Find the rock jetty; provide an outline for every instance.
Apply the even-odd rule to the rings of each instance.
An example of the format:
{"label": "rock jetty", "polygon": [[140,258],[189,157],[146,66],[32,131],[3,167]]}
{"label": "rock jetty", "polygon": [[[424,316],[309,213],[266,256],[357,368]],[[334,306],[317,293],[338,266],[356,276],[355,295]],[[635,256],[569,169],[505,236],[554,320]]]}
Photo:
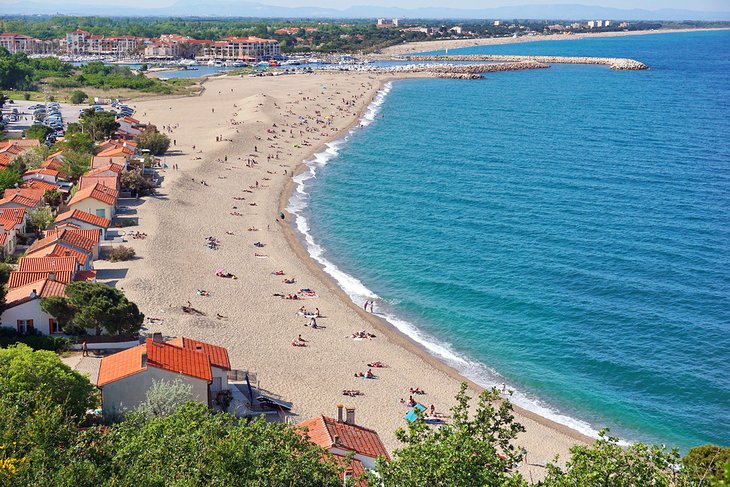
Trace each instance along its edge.
{"label": "rock jetty", "polygon": [[481,79],[483,73],[549,68],[548,64],[530,60],[525,61],[487,64],[485,63],[463,64],[430,63],[406,64],[395,66],[383,67],[367,65],[340,66],[336,68],[321,68],[327,70],[350,71],[359,71],[390,74],[404,74],[408,73],[429,75],[440,78],[459,79]]}
{"label": "rock jetty", "polygon": [[573,57],[553,56],[527,56],[505,55],[453,55],[445,56],[408,56],[389,58],[396,60],[419,61],[451,61],[480,62],[505,62],[510,63],[529,62],[551,64],[584,64],[605,65],[615,70],[647,70],[648,66],[636,60],[624,58]]}

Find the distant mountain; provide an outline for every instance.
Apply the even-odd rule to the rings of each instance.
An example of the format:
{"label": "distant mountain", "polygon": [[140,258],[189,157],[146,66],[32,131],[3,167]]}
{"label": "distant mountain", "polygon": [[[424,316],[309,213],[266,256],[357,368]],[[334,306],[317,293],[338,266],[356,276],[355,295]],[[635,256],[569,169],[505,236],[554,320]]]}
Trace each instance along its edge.
{"label": "distant mountain", "polygon": [[[314,7],[282,7],[256,3],[229,1],[224,0],[216,2],[215,7],[207,6],[198,0],[181,0],[172,6],[155,8],[125,8],[122,16],[169,16],[283,18],[360,18],[393,17],[419,19],[550,19],[576,20],[597,19],[622,20],[667,20],[730,21],[730,12],[699,11],[670,9],[649,10],[635,9],[623,9],[573,4],[507,6],[481,9],[461,9],[442,7],[430,7],[406,9],[396,7],[354,6],[342,10]],[[29,1],[4,4],[0,15],[13,15],[52,14],[121,16],[117,6],[87,5],[68,3],[62,5]]]}

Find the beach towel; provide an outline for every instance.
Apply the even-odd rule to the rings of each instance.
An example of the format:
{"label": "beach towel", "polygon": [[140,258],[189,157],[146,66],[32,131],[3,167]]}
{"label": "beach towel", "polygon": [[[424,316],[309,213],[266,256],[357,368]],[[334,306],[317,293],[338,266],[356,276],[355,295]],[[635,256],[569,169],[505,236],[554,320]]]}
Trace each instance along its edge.
{"label": "beach towel", "polygon": [[416,403],[416,405],[412,408],[409,411],[405,416],[405,419],[410,422],[415,422],[418,418],[416,411],[417,410],[424,411],[427,409],[424,405],[420,403]]}

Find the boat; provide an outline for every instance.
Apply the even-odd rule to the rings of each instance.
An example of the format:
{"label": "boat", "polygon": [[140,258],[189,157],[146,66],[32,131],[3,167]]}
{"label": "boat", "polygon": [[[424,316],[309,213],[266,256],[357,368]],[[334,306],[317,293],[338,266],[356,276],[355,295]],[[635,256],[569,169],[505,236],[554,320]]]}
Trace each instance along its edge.
{"label": "boat", "polygon": [[279,62],[275,60],[270,60],[268,63],[268,65],[272,67],[276,67],[280,66]]}

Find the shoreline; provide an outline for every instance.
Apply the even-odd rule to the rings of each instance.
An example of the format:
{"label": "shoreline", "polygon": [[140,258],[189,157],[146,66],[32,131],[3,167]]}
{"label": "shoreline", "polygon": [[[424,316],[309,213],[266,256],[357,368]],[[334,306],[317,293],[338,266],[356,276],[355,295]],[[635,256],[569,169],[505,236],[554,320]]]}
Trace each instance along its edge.
{"label": "shoreline", "polygon": [[[146,198],[138,208],[139,231],[150,236],[146,239],[127,241],[139,258],[124,263],[97,262],[98,279],[120,288],[149,318],[158,318],[146,331],[193,338],[228,348],[233,368],[251,370],[266,394],[292,403],[295,423],[322,413],[331,417],[338,402],[358,407],[358,423],[377,430],[389,451],[401,446],[393,432],[402,425],[405,409],[398,399],[408,398],[408,387],[419,387],[429,393],[420,400],[446,414],[462,381],[470,385],[470,396],[482,389],[380,317],[362,311],[309,255],[290,223],[276,219],[287,204],[295,184],[292,174],[301,174],[308,160],[356,126],[385,82],[426,77],[421,74],[398,75],[340,72],[267,78],[210,78],[198,96],[138,100],[136,116],[162,129],[174,125],[169,137],[178,141],[163,158],[169,169],[160,171],[164,183],[156,196]],[[515,442],[528,450],[530,460],[518,469],[528,478],[539,480],[545,476],[544,464],[560,455],[560,464],[568,458],[571,445],[593,442],[593,438],[523,408],[514,407],[516,419],[527,428]],[[309,329],[295,311],[302,305],[323,309],[321,330]],[[388,364],[373,382],[354,379],[353,375],[374,360]],[[277,294],[301,288],[315,288],[319,299],[300,301],[277,298]],[[378,339],[358,341],[348,337],[355,330],[377,328]],[[282,269],[297,281],[290,288],[271,272]],[[219,279],[213,274],[218,267],[238,275],[238,280]],[[212,235],[221,241],[219,250],[208,250],[202,241]],[[184,314],[179,306],[189,299],[201,315]],[[264,243],[266,258],[255,258],[254,238]],[[309,341],[306,347],[291,347],[291,341],[299,332]],[[361,389],[363,396],[343,398],[343,389]],[[331,118],[331,126],[315,122],[315,111],[321,111],[321,119]],[[195,293],[200,288],[211,293],[207,298]],[[253,166],[245,164],[250,156],[258,160]],[[273,151],[281,158],[266,160]],[[258,227],[255,233],[246,232],[246,227]]]}
{"label": "shoreline", "polygon": [[[365,311],[357,304],[351,298],[332,275],[325,271],[321,264],[310,255],[303,235],[296,226],[295,215],[288,210],[289,203],[298,185],[293,178],[310,169],[307,163],[327,148],[328,144],[342,140],[344,142],[353,128],[358,126],[377,96],[387,84],[414,78],[393,76],[389,78],[381,79],[379,86],[369,103],[363,106],[352,123],[341,130],[330,139],[320,144],[299,163],[281,191],[278,200],[278,211],[287,215],[286,221],[280,224],[290,249],[307,267],[310,271],[329,284],[329,289],[356,313],[381,333],[385,334],[401,347],[455,380],[466,383],[470,390],[481,393],[485,388],[465,376],[459,371],[430,352],[424,345],[402,331],[384,317]],[[590,444],[596,439],[573,428],[513,403],[512,407],[516,413],[562,433],[578,442]],[[351,276],[358,280],[357,276]]]}
{"label": "shoreline", "polygon": [[554,34],[548,35],[540,34],[532,36],[483,38],[467,39],[457,39],[422,41],[400,44],[382,49],[382,55],[403,55],[423,52],[440,51],[447,49],[458,49],[477,46],[515,44],[545,41],[563,41],[580,40],[596,38],[617,37],[641,35],[663,34],[729,30],[730,28],[688,28],[684,29],[668,29],[623,31],[570,34]]}

